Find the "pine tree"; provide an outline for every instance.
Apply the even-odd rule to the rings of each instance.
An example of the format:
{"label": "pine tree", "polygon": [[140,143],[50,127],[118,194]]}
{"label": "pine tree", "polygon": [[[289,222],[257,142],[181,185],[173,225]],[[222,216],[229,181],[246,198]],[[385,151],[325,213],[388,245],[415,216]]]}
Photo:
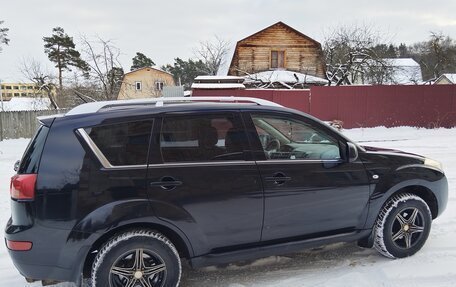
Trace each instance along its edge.
{"label": "pine tree", "polygon": [[7,36],[8,36],[8,33],[9,29],[7,28],[1,28],[1,26],[4,22],[5,21],[0,21],[0,53],[2,50],[1,45],[3,44],[7,46],[10,40]]}
{"label": "pine tree", "polygon": [[401,43],[398,48],[399,56],[401,58],[405,58],[410,56],[409,53],[407,45],[403,43]]}
{"label": "pine tree", "polygon": [[139,52],[137,52],[135,57],[132,58],[133,64],[130,69],[130,71],[131,71],[145,67],[150,67],[155,65],[155,64],[152,59],[149,58],[143,54]]}
{"label": "pine tree", "polygon": [[75,49],[75,45],[72,37],[68,36],[61,27],[57,27],[53,29],[53,33],[51,37],[43,37],[45,52],[48,56],[49,60],[55,63],[55,67],[58,69],[59,91],[61,93],[63,88],[62,79],[63,71],[71,71],[71,67],[75,67],[83,71],[83,72],[87,72],[89,68],[86,62],[82,60],[79,52]]}
{"label": "pine tree", "polygon": [[201,60],[195,60],[190,59],[186,61],[179,58],[175,58],[173,66],[169,64],[162,67],[162,69],[172,74],[176,83],[180,83],[184,86],[185,90],[189,90],[191,85],[196,77],[200,75],[211,75],[208,66]]}

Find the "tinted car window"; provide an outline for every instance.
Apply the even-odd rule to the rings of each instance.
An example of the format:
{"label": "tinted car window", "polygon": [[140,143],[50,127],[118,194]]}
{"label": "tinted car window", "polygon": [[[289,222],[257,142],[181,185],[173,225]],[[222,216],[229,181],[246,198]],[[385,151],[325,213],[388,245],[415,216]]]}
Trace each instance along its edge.
{"label": "tinted car window", "polygon": [[252,118],[254,124],[263,149],[268,159],[293,160],[336,160],[340,159],[340,152],[338,142],[325,132],[314,127],[307,123],[293,119],[279,117],[259,115],[253,115]]}
{"label": "tinted car window", "polygon": [[146,164],[149,144],[152,126],[152,121],[142,121],[140,122],[136,122],[122,123],[95,127],[87,129],[86,130],[91,138],[111,164],[115,166],[124,165],[141,165]]}
{"label": "tinted car window", "polygon": [[38,169],[39,163],[49,129],[49,128],[44,126],[40,126],[36,133],[34,137],[30,142],[27,148],[21,161],[20,166],[18,172],[20,174],[30,174],[37,173]]}
{"label": "tinted car window", "polygon": [[200,116],[187,116],[165,117],[163,120],[162,129],[160,137],[160,148],[162,156],[164,162],[188,162],[238,160],[244,160],[243,153],[247,145],[247,139],[240,118],[234,115],[202,115]]}

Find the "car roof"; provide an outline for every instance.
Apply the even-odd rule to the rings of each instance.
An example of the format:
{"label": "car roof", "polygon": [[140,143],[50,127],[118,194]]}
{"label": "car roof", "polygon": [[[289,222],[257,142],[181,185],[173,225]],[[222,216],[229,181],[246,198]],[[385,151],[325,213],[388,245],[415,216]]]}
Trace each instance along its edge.
{"label": "car roof", "polygon": [[209,97],[167,97],[153,98],[129,100],[108,101],[94,102],[80,105],[67,112],[66,115],[73,115],[90,114],[98,112],[103,109],[116,107],[139,106],[145,105],[159,107],[164,106],[169,104],[190,103],[204,102],[205,103],[241,103],[248,102],[263,106],[270,106],[281,107],[281,105],[267,100],[249,97]]}

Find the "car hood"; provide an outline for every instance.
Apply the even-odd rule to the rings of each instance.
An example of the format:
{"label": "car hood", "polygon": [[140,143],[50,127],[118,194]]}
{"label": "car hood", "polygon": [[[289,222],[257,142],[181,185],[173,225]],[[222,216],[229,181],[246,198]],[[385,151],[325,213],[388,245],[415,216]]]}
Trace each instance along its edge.
{"label": "car hood", "polygon": [[403,156],[413,157],[421,159],[425,159],[423,158],[425,157],[417,154],[406,152],[400,150],[383,148],[378,147],[366,146],[361,146],[368,152],[372,152],[380,154],[385,154],[385,155],[389,154],[391,155],[392,154],[400,156],[402,155]]}

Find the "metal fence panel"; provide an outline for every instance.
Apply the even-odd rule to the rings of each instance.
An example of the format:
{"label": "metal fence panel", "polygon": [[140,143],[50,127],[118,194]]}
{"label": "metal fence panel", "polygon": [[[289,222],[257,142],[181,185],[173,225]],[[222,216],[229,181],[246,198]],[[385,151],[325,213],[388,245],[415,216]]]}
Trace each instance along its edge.
{"label": "metal fence panel", "polygon": [[8,139],[27,138],[31,138],[34,134],[39,124],[37,117],[40,116],[51,115],[65,113],[69,110],[65,109],[61,109],[59,110],[50,110],[28,111],[16,111],[0,112],[0,140]]}

